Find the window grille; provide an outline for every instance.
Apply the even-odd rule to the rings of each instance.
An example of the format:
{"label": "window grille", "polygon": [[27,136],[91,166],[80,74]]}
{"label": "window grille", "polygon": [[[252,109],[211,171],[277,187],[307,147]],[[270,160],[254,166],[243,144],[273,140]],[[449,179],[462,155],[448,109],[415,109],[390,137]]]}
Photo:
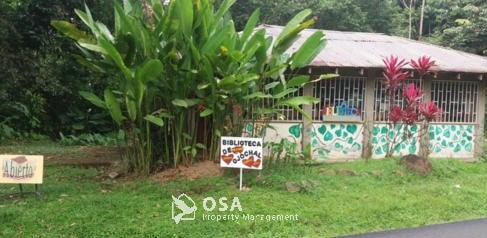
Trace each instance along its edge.
{"label": "window grille", "polygon": [[342,76],[334,79],[321,80],[314,85],[313,96],[321,100],[318,104],[313,105],[313,111],[312,116],[314,120],[322,120],[322,115],[325,114],[331,115],[332,114],[340,116],[357,116],[360,120],[364,120],[364,110],[365,83],[366,77],[350,77]]}
{"label": "window grille", "polygon": [[477,121],[478,85],[476,82],[468,81],[446,81],[434,80],[432,83],[432,92],[431,99],[443,110],[442,121],[445,122],[453,122],[474,123]]}
{"label": "window grille", "polygon": [[[294,108],[286,106],[282,106],[280,107],[279,108],[279,114],[275,115],[271,118],[271,120],[276,121],[283,121],[281,120],[290,121],[302,121],[302,114],[295,110]],[[276,99],[268,98],[264,98],[262,104],[263,107],[267,107],[268,108],[274,106],[276,102]],[[300,88],[300,89],[290,95],[290,97],[303,96],[303,88]]]}
{"label": "window grille", "polygon": [[[374,120],[378,122],[387,122],[389,118],[389,109],[390,107],[389,102],[390,100],[387,95],[385,88],[382,83],[382,79],[377,79],[375,85],[374,92],[375,96],[374,103]],[[393,104],[404,108],[404,101],[402,98],[402,90],[395,94],[395,96]],[[407,79],[403,81],[403,86],[408,84],[413,83],[419,88],[419,79]]]}

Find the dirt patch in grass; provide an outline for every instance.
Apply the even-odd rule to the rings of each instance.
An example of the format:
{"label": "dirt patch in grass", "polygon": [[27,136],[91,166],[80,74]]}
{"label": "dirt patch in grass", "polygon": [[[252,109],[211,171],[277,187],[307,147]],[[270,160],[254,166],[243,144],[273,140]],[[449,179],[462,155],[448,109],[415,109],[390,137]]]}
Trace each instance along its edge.
{"label": "dirt patch in grass", "polygon": [[[12,154],[43,155],[45,165],[58,166],[68,166],[86,168],[98,168],[102,178],[112,177],[130,179],[138,176],[135,174],[126,174],[122,164],[121,156],[123,148],[115,146],[63,146],[54,142],[46,142],[43,141],[35,143],[25,143],[21,142],[8,145],[4,145],[0,146],[0,154]],[[223,171],[218,164],[212,161],[203,161],[187,166],[182,165],[177,168],[167,168],[151,176],[162,183],[179,179],[194,180],[203,177],[213,177],[222,175]],[[117,176],[108,176],[112,172],[116,172]]]}
{"label": "dirt patch in grass", "polygon": [[[67,166],[73,166],[87,168],[98,168],[105,178],[111,172],[116,172],[126,178],[138,177],[136,174],[126,174],[120,167],[121,156],[119,147],[95,146],[78,146],[75,148],[59,153],[50,153],[44,154],[46,165]],[[220,168],[219,164],[212,161],[203,161],[187,166],[182,165],[177,168],[167,168],[160,172],[155,173],[152,177],[163,183],[170,181],[182,179],[193,180],[203,177],[211,177],[223,175],[223,170]]]}
{"label": "dirt patch in grass", "polygon": [[75,149],[59,153],[50,153],[44,154],[44,157],[46,165],[55,165],[74,166],[78,166],[88,168],[110,167],[116,162],[120,161],[121,157],[120,151],[118,147],[94,146],[77,146]]}
{"label": "dirt patch in grass", "polygon": [[187,166],[180,166],[177,168],[169,168],[162,171],[152,176],[162,183],[174,180],[185,179],[194,180],[203,177],[213,177],[220,176],[224,173],[219,164],[212,161],[203,161]]}

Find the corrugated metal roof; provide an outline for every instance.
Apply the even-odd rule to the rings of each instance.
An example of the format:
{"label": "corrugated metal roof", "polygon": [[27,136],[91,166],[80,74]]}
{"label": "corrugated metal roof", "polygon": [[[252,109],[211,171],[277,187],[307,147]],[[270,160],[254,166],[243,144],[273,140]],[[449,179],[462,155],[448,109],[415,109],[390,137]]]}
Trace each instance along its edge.
{"label": "corrugated metal roof", "polygon": [[[436,61],[436,68],[440,71],[482,73],[487,73],[487,57],[477,55],[435,45],[428,43],[395,36],[390,36],[379,33],[347,32],[324,30],[327,45],[323,51],[315,58],[311,65],[316,66],[341,67],[374,68],[382,68],[384,65],[382,60],[391,55],[397,56],[406,60],[415,59],[415,60],[424,55],[429,56]],[[306,29],[301,33],[301,37],[291,46],[291,51],[295,51],[311,35],[318,29]],[[266,34],[273,36],[275,40],[282,30],[283,26],[265,25],[266,30]]]}

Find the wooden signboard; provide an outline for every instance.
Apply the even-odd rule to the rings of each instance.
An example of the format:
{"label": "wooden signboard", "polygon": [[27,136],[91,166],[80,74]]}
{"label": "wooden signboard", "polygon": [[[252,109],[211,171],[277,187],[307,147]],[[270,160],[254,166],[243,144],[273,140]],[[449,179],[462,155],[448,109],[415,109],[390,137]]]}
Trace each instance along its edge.
{"label": "wooden signboard", "polygon": [[0,155],[0,183],[9,184],[43,184],[43,156],[35,155]]}

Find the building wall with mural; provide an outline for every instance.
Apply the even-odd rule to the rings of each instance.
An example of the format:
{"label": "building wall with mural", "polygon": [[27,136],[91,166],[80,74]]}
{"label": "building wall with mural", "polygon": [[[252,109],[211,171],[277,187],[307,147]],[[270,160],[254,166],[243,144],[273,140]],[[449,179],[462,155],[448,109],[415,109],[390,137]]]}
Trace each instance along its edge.
{"label": "building wall with mural", "polygon": [[[318,104],[303,107],[304,111],[311,116],[312,121],[307,121],[302,117],[297,117],[295,112],[287,108],[282,113],[289,120],[273,121],[265,133],[264,141],[278,143],[283,139],[298,143],[298,149],[310,148],[312,156],[316,160],[339,161],[357,159],[367,156],[374,158],[384,158],[390,149],[391,142],[396,137],[397,146],[392,149],[394,156],[398,156],[419,153],[420,147],[419,134],[425,132],[421,130],[421,124],[405,127],[391,129],[388,120],[389,101],[385,94],[380,82],[380,78],[369,79],[365,77],[340,77],[335,79],[317,82],[304,89],[299,96],[312,96],[320,99]],[[470,81],[440,80],[436,79],[424,82],[425,92],[425,100],[434,101],[443,111],[443,115],[440,121],[431,123],[428,131],[430,158],[474,158],[482,155],[482,151],[484,125],[486,82]],[[250,134],[252,127],[246,131]],[[414,79],[407,83],[415,83]]]}
{"label": "building wall with mural", "polygon": [[363,138],[363,127],[361,124],[351,123],[313,123],[310,129],[312,154],[316,159],[342,160],[360,158],[362,153],[363,145],[362,146]]}
{"label": "building wall with mural", "polygon": [[[299,123],[295,122],[291,123],[280,122],[270,124],[271,128],[267,129],[264,138],[264,142],[274,142],[278,143],[281,139],[286,139],[301,145],[303,140],[303,134],[310,135],[310,140],[313,159],[322,160],[335,161],[357,159],[361,158],[364,147],[363,142],[364,142],[363,133],[364,128],[363,124],[357,123],[332,123],[316,122],[308,129],[303,128],[303,123]],[[458,125],[432,124],[429,129],[430,147],[431,152],[430,157],[435,158],[470,158],[474,157],[474,140],[475,134],[474,125]],[[409,154],[415,154],[419,152],[419,141],[416,139],[419,132],[419,126],[413,126],[408,130],[412,135],[410,139],[402,139],[404,134],[404,130],[392,132],[387,124],[378,124],[373,126],[371,135],[372,155],[373,158],[384,158],[388,149],[389,143],[397,133],[397,138],[398,144],[394,149],[394,155],[399,156]],[[300,150],[304,147],[297,146]]]}

